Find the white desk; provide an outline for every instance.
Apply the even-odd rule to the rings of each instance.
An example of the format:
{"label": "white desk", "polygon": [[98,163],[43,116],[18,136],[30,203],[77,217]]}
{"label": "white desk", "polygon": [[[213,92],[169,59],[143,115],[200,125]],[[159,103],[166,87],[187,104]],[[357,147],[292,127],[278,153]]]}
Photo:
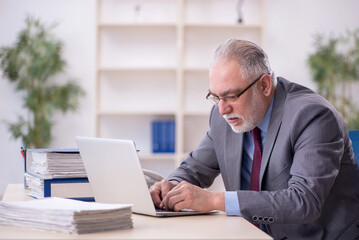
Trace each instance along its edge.
{"label": "white desk", "polygon": [[[223,213],[218,213],[220,214],[177,217],[158,218],[133,214],[134,228],[126,230],[121,230],[79,235],[66,234],[23,229],[12,227],[8,227],[0,225],[0,239],[254,239],[258,240],[263,239],[273,239],[241,217],[228,217]],[[27,190],[23,189],[23,184],[9,184],[3,197],[3,201],[11,201],[26,200],[33,199],[26,195]]]}

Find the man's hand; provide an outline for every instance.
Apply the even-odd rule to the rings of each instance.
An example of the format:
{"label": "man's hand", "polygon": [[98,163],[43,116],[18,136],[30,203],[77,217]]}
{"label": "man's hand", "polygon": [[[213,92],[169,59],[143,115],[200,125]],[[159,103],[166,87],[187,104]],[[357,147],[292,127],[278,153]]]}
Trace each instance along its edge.
{"label": "man's hand", "polygon": [[173,189],[178,183],[167,181],[169,180],[162,180],[161,182],[157,182],[153,185],[151,186],[150,191],[151,196],[152,200],[156,207],[160,208],[164,208],[160,206],[162,201],[171,189]]}
{"label": "man's hand", "polygon": [[201,188],[184,181],[183,181],[177,185],[163,195],[162,201],[159,206],[160,208],[169,209],[177,211],[184,209],[190,209],[202,212],[205,212],[213,210],[218,210],[225,211],[225,206],[224,193],[220,192],[212,192]]}

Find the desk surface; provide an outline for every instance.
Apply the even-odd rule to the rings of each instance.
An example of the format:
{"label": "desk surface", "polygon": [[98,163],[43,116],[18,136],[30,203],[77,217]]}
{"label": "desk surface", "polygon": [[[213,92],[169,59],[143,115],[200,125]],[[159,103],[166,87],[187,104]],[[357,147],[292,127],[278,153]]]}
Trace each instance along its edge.
{"label": "desk surface", "polygon": [[[121,230],[79,235],[57,233],[23,229],[12,227],[0,226],[0,239],[254,239],[258,240],[263,239],[273,239],[241,217],[227,217],[223,212],[219,214],[162,218],[138,215],[133,213],[133,217],[134,228],[126,230]],[[23,184],[9,184],[3,197],[3,201],[11,201],[28,200],[33,199],[26,195],[27,190],[23,189]]]}

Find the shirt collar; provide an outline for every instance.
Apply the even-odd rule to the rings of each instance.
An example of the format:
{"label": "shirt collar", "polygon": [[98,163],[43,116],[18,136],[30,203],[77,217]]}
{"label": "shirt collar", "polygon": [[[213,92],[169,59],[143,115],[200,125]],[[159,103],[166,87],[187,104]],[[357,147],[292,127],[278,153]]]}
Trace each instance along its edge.
{"label": "shirt collar", "polygon": [[274,96],[273,97],[271,103],[264,117],[258,126],[258,127],[261,131],[262,132],[267,133],[269,125],[271,114],[273,106]]}

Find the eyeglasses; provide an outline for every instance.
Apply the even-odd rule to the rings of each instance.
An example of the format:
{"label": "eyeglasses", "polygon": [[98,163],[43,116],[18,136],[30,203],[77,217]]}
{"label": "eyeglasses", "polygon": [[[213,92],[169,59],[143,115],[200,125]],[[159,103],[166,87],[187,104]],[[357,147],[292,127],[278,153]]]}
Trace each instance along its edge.
{"label": "eyeglasses", "polygon": [[225,102],[229,101],[228,102],[232,103],[238,100],[241,95],[243,94],[252,86],[258,81],[261,79],[264,74],[261,75],[261,76],[254,81],[242,91],[239,94],[231,96],[220,97],[216,96],[211,93],[208,93],[206,97],[206,99],[210,101],[211,103],[215,105],[219,103],[221,99],[222,100]]}

